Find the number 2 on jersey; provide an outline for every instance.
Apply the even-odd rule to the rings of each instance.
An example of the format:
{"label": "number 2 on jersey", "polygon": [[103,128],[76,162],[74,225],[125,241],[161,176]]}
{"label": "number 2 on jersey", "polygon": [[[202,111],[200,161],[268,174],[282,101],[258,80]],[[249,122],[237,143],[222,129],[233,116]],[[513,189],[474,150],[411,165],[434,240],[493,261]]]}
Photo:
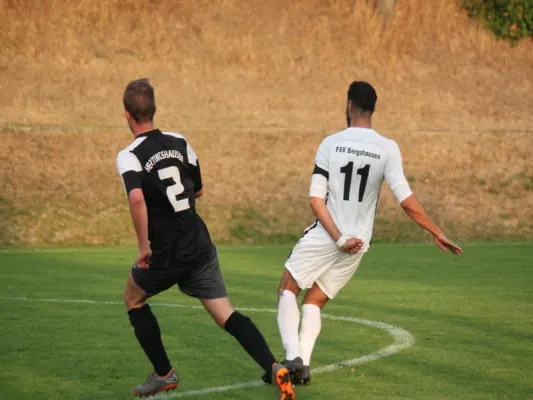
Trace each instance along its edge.
{"label": "number 2 on jersey", "polygon": [[[344,189],[344,194],[343,199],[348,202],[350,198],[350,191],[352,180],[353,168],[354,162],[350,162],[346,165],[340,168],[340,172],[345,174]],[[369,163],[363,167],[357,170],[357,174],[361,176],[360,186],[359,191],[358,202],[362,202],[366,187],[370,168]]]}
{"label": "number 2 on jersey", "polygon": [[166,191],[167,196],[175,211],[176,212],[182,211],[190,208],[189,202],[188,198],[177,200],[176,197],[184,192],[184,188],[181,182],[181,178],[179,170],[176,166],[172,166],[158,170],[158,175],[161,180],[170,179],[174,180],[175,184],[168,187]]}

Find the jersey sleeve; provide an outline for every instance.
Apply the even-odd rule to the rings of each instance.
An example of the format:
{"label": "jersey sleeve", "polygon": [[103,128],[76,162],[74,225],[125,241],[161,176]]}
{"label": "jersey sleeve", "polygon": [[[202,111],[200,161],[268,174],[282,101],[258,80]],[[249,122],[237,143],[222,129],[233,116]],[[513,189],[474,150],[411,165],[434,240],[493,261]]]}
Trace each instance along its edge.
{"label": "jersey sleeve", "polygon": [[327,144],[325,140],[324,140],[319,147],[315,159],[315,165],[312,176],[309,197],[316,197],[325,198],[327,194],[328,189],[329,169],[329,153]]}
{"label": "jersey sleeve", "polygon": [[126,150],[119,152],[116,162],[118,171],[121,177],[127,194],[129,194],[132,190],[137,188],[141,188],[142,184],[142,167],[137,157],[132,153]]}
{"label": "jersey sleeve", "polygon": [[[317,170],[328,178],[329,176],[329,147],[325,139],[319,147],[315,159],[315,169]],[[315,174],[315,171],[313,173]]]}
{"label": "jersey sleeve", "polygon": [[389,150],[384,172],[384,175],[387,182],[398,202],[400,203],[408,197],[412,195],[412,192],[408,183],[404,175],[401,152],[397,144],[394,141]]}
{"label": "jersey sleeve", "polygon": [[189,164],[192,165],[197,166],[198,164],[198,158],[195,152],[189,142],[187,140],[187,153]]}
{"label": "jersey sleeve", "polygon": [[191,169],[191,176],[193,181],[195,194],[202,190],[203,186],[200,167],[199,161],[197,159],[197,163],[196,165],[192,165],[192,163],[190,167]]}
{"label": "jersey sleeve", "polygon": [[194,186],[194,190],[196,193],[202,190],[203,186],[200,167],[199,161],[197,155],[191,146],[187,141],[187,153],[191,174]]}

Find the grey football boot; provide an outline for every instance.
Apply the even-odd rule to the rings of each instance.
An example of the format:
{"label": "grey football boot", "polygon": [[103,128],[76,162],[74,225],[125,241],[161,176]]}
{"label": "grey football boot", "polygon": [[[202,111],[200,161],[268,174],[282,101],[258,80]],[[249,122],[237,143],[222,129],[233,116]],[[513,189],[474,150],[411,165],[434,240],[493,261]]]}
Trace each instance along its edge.
{"label": "grey football boot", "polygon": [[158,393],[166,391],[171,390],[177,387],[179,382],[179,376],[173,368],[166,376],[162,377],[158,375],[154,372],[148,376],[146,382],[136,387],[133,391],[133,395],[140,397],[147,397],[152,396]]}
{"label": "grey football boot", "polygon": [[295,400],[296,398],[290,378],[290,374],[288,368],[281,364],[275,363],[272,367],[272,380],[276,388],[277,396],[277,400]]}

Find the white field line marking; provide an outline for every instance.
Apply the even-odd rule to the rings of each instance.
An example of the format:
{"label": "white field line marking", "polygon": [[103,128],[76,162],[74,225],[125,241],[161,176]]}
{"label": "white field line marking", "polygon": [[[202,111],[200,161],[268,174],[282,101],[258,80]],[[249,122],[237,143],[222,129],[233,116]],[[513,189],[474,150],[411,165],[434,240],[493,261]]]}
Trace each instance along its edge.
{"label": "white field line marking", "polygon": [[[25,254],[48,253],[97,252],[114,252],[117,250],[130,250],[133,258],[138,250],[132,247],[117,248],[107,247],[82,247],[80,248],[8,248],[0,249],[0,254]],[[532,246],[533,242],[478,242],[464,243],[464,248],[473,247],[496,246],[509,247]],[[378,247],[433,247],[434,245],[430,242],[413,243],[409,242],[404,243],[398,242],[383,242],[372,245]],[[231,245],[231,249],[244,250],[262,250],[272,248],[281,248],[291,250],[291,245]],[[219,246],[222,251],[227,248],[226,246]]]}
{"label": "white field line marking", "polygon": [[[321,314],[322,318],[329,319],[336,321],[346,321],[384,330],[394,338],[395,342],[391,345],[364,356],[345,360],[312,369],[311,371],[314,375],[322,373],[329,372],[348,366],[355,366],[359,365],[392,355],[410,347],[415,343],[414,337],[407,331],[402,328],[382,322],[356,318],[345,316],[335,316],[327,314]],[[161,394],[152,398],[155,400],[161,400],[173,398],[189,397],[223,392],[265,385],[261,380],[255,380],[253,381],[243,382],[225,386],[213,387],[183,392],[178,392],[167,394]],[[7,300],[37,302],[54,303],[94,304],[115,305],[122,305],[123,303],[119,301],[100,301],[80,299],[58,299],[15,297],[0,297],[0,300]],[[189,305],[170,303],[164,303],[150,302],[155,306],[181,308],[203,309],[203,306],[197,305]],[[248,308],[239,308],[239,310],[247,312],[261,312],[274,313],[278,310],[272,309]]]}

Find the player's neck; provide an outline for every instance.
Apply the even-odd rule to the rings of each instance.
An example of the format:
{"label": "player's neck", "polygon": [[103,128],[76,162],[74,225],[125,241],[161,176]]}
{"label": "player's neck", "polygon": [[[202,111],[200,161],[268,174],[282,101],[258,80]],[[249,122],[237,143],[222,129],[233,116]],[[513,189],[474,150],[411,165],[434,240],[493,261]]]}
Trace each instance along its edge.
{"label": "player's neck", "polygon": [[147,132],[154,130],[154,126],[153,122],[145,122],[147,123],[136,124],[132,126],[132,132],[135,137],[136,137]]}
{"label": "player's neck", "polygon": [[350,127],[353,128],[365,128],[370,129],[372,128],[371,124],[371,120],[366,118],[362,118],[352,117],[351,121],[350,122]]}

